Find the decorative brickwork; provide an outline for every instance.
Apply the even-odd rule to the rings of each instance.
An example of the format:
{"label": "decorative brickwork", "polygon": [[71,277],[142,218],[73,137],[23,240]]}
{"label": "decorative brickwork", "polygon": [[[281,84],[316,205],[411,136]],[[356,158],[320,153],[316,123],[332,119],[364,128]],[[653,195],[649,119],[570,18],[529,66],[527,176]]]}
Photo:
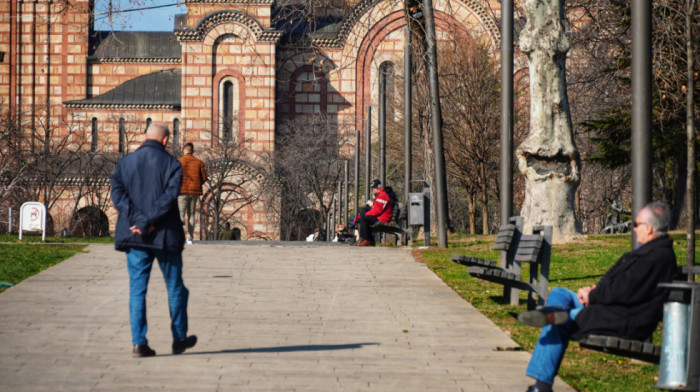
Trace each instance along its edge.
{"label": "decorative brickwork", "polygon": [[[26,127],[50,126],[60,136],[69,127],[79,130],[71,140],[72,149],[93,147],[96,152],[115,155],[130,152],[139,147],[148,120],[167,122],[174,132],[172,151],[177,153],[184,142],[192,141],[198,153],[205,155],[230,143],[243,145],[244,155],[236,166],[232,179],[245,179],[245,189],[226,189],[241,195],[256,195],[275,185],[259,168],[267,157],[274,153],[276,129],[301,116],[323,114],[340,133],[354,135],[354,130],[364,128],[365,107],[377,105],[378,69],[382,64],[391,64],[395,77],[403,75],[404,18],[403,1],[360,0],[333,30],[323,31],[323,39],[309,37],[310,48],[283,43],[286,32],[273,29],[274,0],[185,0],[187,14],[176,19],[176,30],[171,33],[142,33],[124,33],[110,37],[105,31],[95,34],[90,28],[93,0],[70,0],[70,7],[64,7],[66,2],[7,0],[0,2],[0,108],[25,112]],[[460,32],[497,50],[501,43],[496,16],[485,10],[500,10],[500,3],[485,4],[478,0],[435,0],[434,5],[439,35]],[[247,205],[232,202],[224,207],[224,212],[235,213],[235,226],[241,229],[244,239],[279,239],[279,222],[267,212],[272,209],[261,200]],[[140,90],[133,85],[134,81],[158,81],[158,75],[167,72],[181,74],[177,95],[165,94],[154,84]],[[70,217],[74,205],[71,192],[67,192],[51,212],[59,224]],[[67,176],[61,184],[67,189],[75,189],[80,183],[79,176]],[[105,211],[113,228],[117,212],[111,207]],[[210,222],[202,221],[197,233],[205,237],[204,229]],[[352,145],[345,145],[342,154],[353,154]],[[154,52],[162,46],[161,54],[149,56],[148,47]],[[401,86],[397,84],[395,94],[402,95]],[[128,42],[130,46],[118,47],[118,42]],[[81,147],[80,140],[88,141],[87,147]],[[78,207],[87,206],[82,200]]]}

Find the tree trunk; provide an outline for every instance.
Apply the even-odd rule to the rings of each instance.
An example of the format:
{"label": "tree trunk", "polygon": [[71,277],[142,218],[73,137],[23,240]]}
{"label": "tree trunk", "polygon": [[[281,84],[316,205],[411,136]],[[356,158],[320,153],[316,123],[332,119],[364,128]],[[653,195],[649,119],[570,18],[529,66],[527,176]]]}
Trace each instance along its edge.
{"label": "tree trunk", "polygon": [[481,179],[481,192],[482,214],[482,234],[489,234],[489,227],[488,223],[489,219],[488,212],[488,182],[485,163],[481,162],[479,166],[480,175]]}
{"label": "tree trunk", "polygon": [[423,177],[430,187],[430,229],[433,236],[438,231],[437,217],[437,188],[435,185],[435,166],[431,127],[429,125],[429,115],[420,116],[422,149],[423,155]]}
{"label": "tree trunk", "polygon": [[575,238],[580,231],[574,212],[575,192],[580,181],[580,158],[573,136],[573,130],[566,89],[565,62],[569,46],[563,27],[564,9],[562,0],[526,0],[523,6],[528,20],[520,37],[520,49],[528,55],[530,78],[530,133],[516,151],[519,168],[526,178],[526,191],[521,214],[524,218],[526,232],[536,225],[551,225],[553,229],[553,240],[558,243],[567,242]]}
{"label": "tree trunk", "polygon": [[474,192],[470,192],[469,195],[469,215],[470,233],[472,234],[476,234],[475,228],[476,224],[476,193]]}

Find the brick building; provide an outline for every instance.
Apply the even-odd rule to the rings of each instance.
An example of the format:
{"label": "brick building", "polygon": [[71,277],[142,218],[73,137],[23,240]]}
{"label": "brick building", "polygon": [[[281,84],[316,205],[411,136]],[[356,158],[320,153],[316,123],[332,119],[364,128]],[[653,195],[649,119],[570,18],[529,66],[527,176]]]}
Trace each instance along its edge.
{"label": "brick building", "polygon": [[[198,155],[212,158],[229,144],[238,146],[236,162],[234,194],[259,195],[267,185],[263,160],[274,154],[276,131],[295,118],[322,114],[343,133],[363,128],[366,106],[377,106],[379,68],[383,66],[402,77],[406,21],[403,1],[365,0],[345,6],[346,11],[313,12],[317,24],[312,27],[290,15],[301,7],[293,4],[283,7],[270,0],[186,0],[187,14],[177,15],[173,32],[93,32],[93,0],[7,0],[0,2],[0,104],[4,112],[22,113],[21,122],[29,129],[50,129],[53,138],[70,133],[70,148],[117,156],[137,148],[149,121],[169,122],[176,147],[191,140]],[[496,17],[500,4],[466,0],[435,0],[434,5],[439,36],[461,31],[475,41],[486,42],[497,52],[500,40]],[[279,239],[279,223],[266,206],[275,199],[257,198],[246,203],[234,199],[223,209],[235,212],[235,226],[241,228],[243,239]],[[71,194],[64,194],[49,211],[62,228],[77,205]],[[104,206],[112,226],[116,215],[112,207]],[[199,236],[206,237],[205,229],[200,227]]]}

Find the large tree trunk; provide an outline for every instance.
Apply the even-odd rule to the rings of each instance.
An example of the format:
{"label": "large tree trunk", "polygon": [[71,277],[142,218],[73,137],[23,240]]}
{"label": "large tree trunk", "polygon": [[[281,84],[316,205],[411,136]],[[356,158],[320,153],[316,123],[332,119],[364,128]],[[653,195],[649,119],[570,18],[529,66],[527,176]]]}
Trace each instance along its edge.
{"label": "large tree trunk", "polygon": [[580,157],[574,141],[571,118],[566,90],[565,61],[569,46],[563,27],[563,0],[526,0],[523,6],[528,20],[520,37],[520,49],[528,55],[530,76],[530,134],[516,151],[519,169],[526,176],[526,192],[521,214],[524,218],[526,231],[537,225],[552,225],[554,241],[560,243],[572,240],[580,231],[574,212],[574,196],[580,180]]}

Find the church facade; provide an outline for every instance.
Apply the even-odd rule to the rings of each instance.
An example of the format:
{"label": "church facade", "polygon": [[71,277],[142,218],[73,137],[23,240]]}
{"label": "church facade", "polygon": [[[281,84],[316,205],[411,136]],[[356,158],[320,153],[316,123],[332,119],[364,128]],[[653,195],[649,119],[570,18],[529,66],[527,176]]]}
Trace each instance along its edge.
{"label": "church facade", "polygon": [[[241,230],[243,239],[279,239],[279,219],[269,211],[270,198],[253,198],[270,186],[264,166],[277,149],[276,136],[288,123],[303,117],[322,116],[340,132],[352,133],[365,127],[366,108],[378,105],[378,71],[385,66],[402,79],[407,19],[403,1],[363,0],[346,7],[346,12],[317,15],[313,27],[293,15],[301,6],[277,4],[274,0],[185,0],[187,12],[174,18],[174,32],[113,32],[93,31],[94,0],[10,0],[0,3],[0,109],[5,113],[21,113],[20,120],[27,129],[42,129],[53,138],[69,134],[69,148],[119,157],[138,147],[147,124],[155,120],[170,124],[174,153],[186,142],[194,142],[196,154],[213,159],[232,146],[236,147],[235,186],[230,191],[247,197],[232,199],[222,211],[236,211],[233,225]],[[497,54],[501,39],[497,23],[501,4],[466,0],[436,0],[434,4],[438,35],[443,37],[457,30],[474,40],[489,44]],[[58,227],[63,227],[76,206],[69,192],[49,210]],[[110,206],[103,207],[113,228],[117,212]],[[197,237],[208,238],[203,222]],[[212,189],[203,199],[214,197]]]}

